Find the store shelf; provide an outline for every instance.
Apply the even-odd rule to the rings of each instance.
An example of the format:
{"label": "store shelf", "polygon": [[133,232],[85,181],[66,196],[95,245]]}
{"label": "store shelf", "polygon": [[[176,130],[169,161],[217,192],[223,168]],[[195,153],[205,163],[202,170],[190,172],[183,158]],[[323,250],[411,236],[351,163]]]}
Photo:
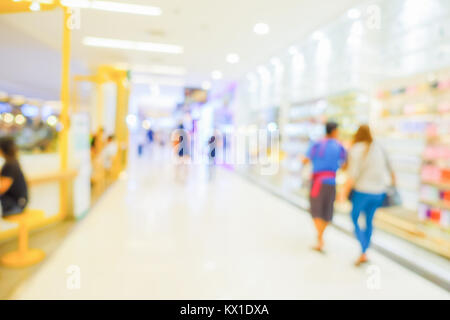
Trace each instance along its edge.
{"label": "store shelf", "polygon": [[450,183],[439,183],[428,181],[422,181],[422,184],[433,186],[442,190],[450,190]]}
{"label": "store shelf", "polygon": [[432,121],[436,119],[437,117],[441,118],[444,116],[441,114],[432,114],[426,113],[428,114],[424,114],[398,115],[394,115],[384,116],[380,118],[383,120],[397,120],[395,121],[402,120],[406,120],[408,121],[415,120]]}
{"label": "store shelf", "polygon": [[423,199],[421,199],[420,202],[421,202],[432,207],[439,208],[447,210],[450,210],[450,202],[442,201],[431,201]]}

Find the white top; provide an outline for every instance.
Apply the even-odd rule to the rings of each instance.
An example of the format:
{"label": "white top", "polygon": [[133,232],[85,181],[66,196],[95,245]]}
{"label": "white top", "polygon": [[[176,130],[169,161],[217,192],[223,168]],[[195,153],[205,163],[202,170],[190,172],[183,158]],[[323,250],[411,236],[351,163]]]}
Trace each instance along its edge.
{"label": "white top", "polygon": [[107,169],[111,169],[113,160],[116,155],[118,151],[118,148],[117,143],[113,142],[109,142],[105,147],[103,151],[104,167]]}
{"label": "white top", "polygon": [[390,182],[390,178],[391,166],[387,155],[380,145],[374,141],[370,146],[367,152],[368,145],[363,142],[356,143],[351,149],[348,157],[349,161],[348,172],[351,178],[353,178],[355,182],[354,189],[360,192],[377,194],[386,192]]}

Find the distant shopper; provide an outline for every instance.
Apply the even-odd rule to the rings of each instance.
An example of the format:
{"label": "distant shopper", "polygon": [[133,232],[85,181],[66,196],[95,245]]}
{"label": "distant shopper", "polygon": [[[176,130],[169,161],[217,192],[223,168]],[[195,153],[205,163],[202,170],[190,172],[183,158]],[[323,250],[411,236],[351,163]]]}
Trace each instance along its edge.
{"label": "distant shopper", "polygon": [[154,131],[150,128],[147,132],[147,136],[149,144],[152,144],[154,140]]}
{"label": "distant shopper", "polygon": [[[351,217],[354,225],[355,234],[361,245],[362,253],[354,265],[359,265],[368,261],[366,252],[369,247],[373,229],[373,220],[375,212],[383,203],[390,176],[393,184],[395,184],[395,175],[389,162],[387,155],[380,145],[373,140],[369,126],[361,125],[354,136],[352,147],[349,153],[348,170],[349,178],[343,188],[343,193],[340,197],[341,200],[351,197],[352,207]],[[358,223],[358,219],[361,212],[364,212],[366,217],[365,230],[361,229]]]}
{"label": "distant shopper", "polygon": [[333,216],[334,207],[334,203],[336,196],[336,172],[346,160],[347,155],[344,147],[337,141],[338,133],[338,125],[334,122],[328,122],[326,125],[326,137],[320,141],[316,142],[311,145],[303,162],[305,164],[311,161],[313,169],[312,183],[310,195],[310,210],[317,232],[317,244],[313,249],[321,252],[324,245],[323,235],[326,228]]}
{"label": "distant shopper", "polygon": [[174,137],[173,144],[174,150],[176,157],[176,179],[182,181],[186,179],[188,172],[188,164],[190,157],[189,139],[186,131],[184,130],[177,129],[177,133]]}
{"label": "distant shopper", "polygon": [[208,141],[208,148],[207,146],[208,152],[208,177],[210,181],[214,179],[215,175],[215,171],[216,153],[216,138],[213,134]]}
{"label": "distant shopper", "polygon": [[23,212],[28,202],[28,189],[26,181],[17,157],[17,148],[14,139],[10,137],[2,137],[0,140],[0,156],[4,158],[5,162],[0,173],[0,198],[3,216],[4,217],[16,214]]}
{"label": "distant shopper", "polygon": [[149,130],[148,128],[146,135],[147,133],[147,141],[148,145],[147,147],[149,152],[152,157],[153,155],[153,146],[155,139],[155,135],[154,131],[150,128]]}

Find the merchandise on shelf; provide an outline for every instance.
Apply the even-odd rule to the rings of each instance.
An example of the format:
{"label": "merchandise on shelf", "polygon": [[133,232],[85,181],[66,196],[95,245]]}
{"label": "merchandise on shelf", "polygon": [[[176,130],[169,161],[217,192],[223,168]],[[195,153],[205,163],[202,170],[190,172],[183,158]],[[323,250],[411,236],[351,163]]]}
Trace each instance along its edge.
{"label": "merchandise on shelf", "polygon": [[444,228],[449,228],[450,196],[450,103],[450,74],[441,75],[439,80],[427,81],[423,75],[405,80],[411,83],[407,86],[400,86],[388,88],[378,92],[377,97],[381,103],[380,118],[377,124],[377,134],[386,138],[384,143],[393,160],[393,164],[398,176],[398,184],[406,207],[418,211],[418,218],[423,221],[430,221]]}

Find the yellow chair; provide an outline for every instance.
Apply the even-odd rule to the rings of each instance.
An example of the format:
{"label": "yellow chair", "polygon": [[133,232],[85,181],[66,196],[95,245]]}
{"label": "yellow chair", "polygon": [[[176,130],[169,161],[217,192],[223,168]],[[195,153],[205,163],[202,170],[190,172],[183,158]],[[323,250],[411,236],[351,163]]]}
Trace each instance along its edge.
{"label": "yellow chair", "polygon": [[36,221],[44,218],[44,212],[40,210],[26,209],[23,213],[3,218],[6,221],[20,224],[19,225],[18,234],[18,250],[3,255],[0,260],[5,267],[18,268],[30,266],[38,263],[45,258],[45,252],[39,249],[30,249],[28,246],[29,230],[29,226]]}

